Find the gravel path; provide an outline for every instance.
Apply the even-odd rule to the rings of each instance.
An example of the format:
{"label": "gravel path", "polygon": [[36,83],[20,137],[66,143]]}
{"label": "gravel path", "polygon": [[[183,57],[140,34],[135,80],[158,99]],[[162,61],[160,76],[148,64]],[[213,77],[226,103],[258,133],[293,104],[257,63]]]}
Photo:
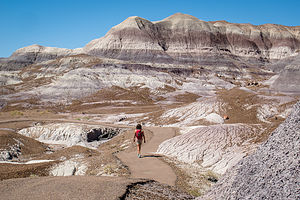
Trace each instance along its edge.
{"label": "gravel path", "polygon": [[116,155],[122,162],[129,167],[131,174],[131,178],[143,178],[150,179],[173,186],[175,186],[176,176],[171,167],[159,159],[158,158],[159,156],[155,154],[158,147],[162,142],[170,138],[174,137],[175,133],[175,129],[171,128],[165,128],[155,127],[147,129],[153,132],[153,136],[150,141],[147,141],[147,134],[146,137],[146,143],[142,143],[142,158],[138,158],[137,155],[136,149],[130,152],[122,152]]}

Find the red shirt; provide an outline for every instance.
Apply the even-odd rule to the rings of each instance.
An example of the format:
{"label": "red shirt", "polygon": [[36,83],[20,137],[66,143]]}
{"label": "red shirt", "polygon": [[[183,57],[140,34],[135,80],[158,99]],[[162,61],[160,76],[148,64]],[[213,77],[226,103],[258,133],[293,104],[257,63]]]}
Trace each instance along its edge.
{"label": "red shirt", "polygon": [[142,130],[138,129],[135,131],[135,135],[138,140],[142,140],[144,132]]}

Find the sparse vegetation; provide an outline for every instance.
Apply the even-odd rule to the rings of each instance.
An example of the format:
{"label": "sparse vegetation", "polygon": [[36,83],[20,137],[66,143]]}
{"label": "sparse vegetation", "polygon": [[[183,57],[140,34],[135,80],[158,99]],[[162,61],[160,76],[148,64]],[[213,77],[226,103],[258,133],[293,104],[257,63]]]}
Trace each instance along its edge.
{"label": "sparse vegetation", "polygon": [[207,170],[204,174],[205,178],[210,181],[213,182],[217,182],[219,178],[217,174],[210,170]]}
{"label": "sparse vegetation", "polygon": [[110,164],[106,165],[103,169],[104,173],[108,175],[111,175],[115,173],[114,167],[111,165]]}
{"label": "sparse vegetation", "polygon": [[188,193],[195,197],[198,197],[202,195],[202,193],[201,193],[196,189],[195,188],[190,190],[189,189]]}
{"label": "sparse vegetation", "polygon": [[18,110],[13,110],[15,111],[11,111],[10,113],[12,116],[19,117],[24,115],[24,113],[23,112]]}

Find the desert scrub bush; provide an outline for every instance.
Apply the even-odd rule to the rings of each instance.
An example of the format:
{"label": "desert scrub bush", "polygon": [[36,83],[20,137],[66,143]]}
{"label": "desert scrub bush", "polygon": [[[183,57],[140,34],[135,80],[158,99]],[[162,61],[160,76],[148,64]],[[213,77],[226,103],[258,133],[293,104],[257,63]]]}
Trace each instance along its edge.
{"label": "desert scrub bush", "polygon": [[214,171],[209,170],[205,172],[204,177],[208,180],[212,182],[217,182],[219,177],[218,176],[218,175],[213,172]]}
{"label": "desert scrub bush", "polygon": [[22,116],[25,114],[23,112],[16,110],[12,111],[9,113],[13,116]]}
{"label": "desert scrub bush", "polygon": [[103,170],[105,174],[111,175],[112,174],[115,172],[112,165],[106,165]]}
{"label": "desert scrub bush", "polygon": [[49,114],[50,113],[49,110],[44,110],[40,111],[40,114]]}
{"label": "desert scrub bush", "polygon": [[198,197],[202,195],[200,191],[199,191],[195,188],[191,189],[188,191],[189,194],[195,197]]}
{"label": "desert scrub bush", "polygon": [[88,121],[92,118],[88,116],[87,116],[82,119]]}

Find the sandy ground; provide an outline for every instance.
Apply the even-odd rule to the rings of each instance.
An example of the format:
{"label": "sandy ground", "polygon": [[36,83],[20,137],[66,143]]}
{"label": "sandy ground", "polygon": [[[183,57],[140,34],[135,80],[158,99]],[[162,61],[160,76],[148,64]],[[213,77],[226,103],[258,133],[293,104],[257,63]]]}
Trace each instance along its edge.
{"label": "sandy ground", "polygon": [[158,147],[163,141],[175,136],[175,129],[171,128],[166,128],[155,127],[151,128],[147,128],[154,134],[150,141],[147,141],[147,134],[146,137],[146,143],[143,143],[142,148],[142,158],[137,158],[137,152],[135,149],[128,152],[124,151],[117,154],[117,156],[124,164],[128,166],[131,173],[131,178],[143,178],[155,180],[159,182],[174,186],[176,180],[176,176],[171,167],[164,162],[157,158],[161,156],[155,154]]}
{"label": "sandy ground", "polygon": [[5,180],[0,182],[0,187],[1,199],[12,200],[18,200],[51,199],[55,200],[78,199],[100,199],[106,200],[119,199],[126,191],[127,185],[137,181],[137,180],[122,178],[118,178],[86,176],[71,176],[69,177],[47,177],[29,178],[15,179]]}

